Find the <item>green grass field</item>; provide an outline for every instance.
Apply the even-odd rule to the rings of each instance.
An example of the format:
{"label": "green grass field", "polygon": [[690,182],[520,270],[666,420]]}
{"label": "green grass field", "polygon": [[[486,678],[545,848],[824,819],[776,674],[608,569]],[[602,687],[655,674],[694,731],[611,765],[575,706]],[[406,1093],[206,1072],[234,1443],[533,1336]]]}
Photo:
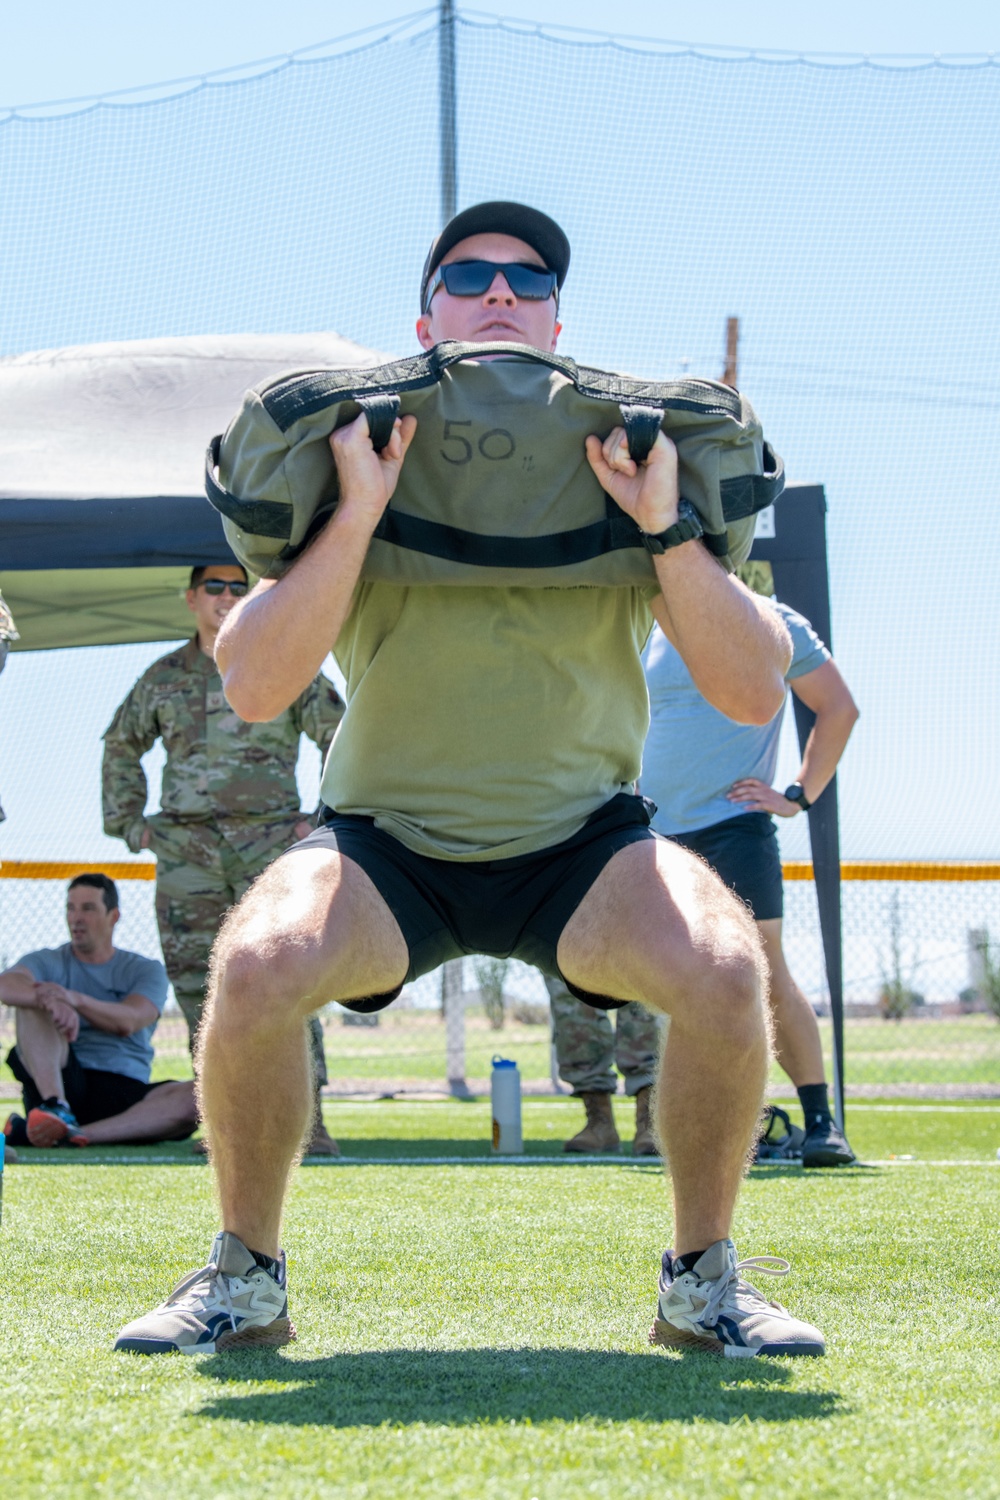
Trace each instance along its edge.
{"label": "green grass field", "polygon": [[[286,1229],[292,1310],[300,1339],[286,1351],[157,1360],[113,1354],[110,1346],[121,1323],[157,1302],[175,1278],[203,1261],[215,1227],[207,1167],[185,1146],[25,1153],[7,1172],[0,1243],[0,1495],[9,1500],[59,1496],[498,1497],[659,1496],[709,1497],[1000,1496],[1000,1347],[995,1255],[1000,1105],[861,1102],[849,1114],[850,1138],[868,1165],[829,1175],[788,1167],[754,1169],[741,1199],[735,1236],[742,1253],[786,1254],[794,1270],[772,1293],[827,1332],[826,1360],[760,1360],[738,1367],[707,1355],[654,1352],[646,1343],[659,1255],[670,1235],[664,1186],[656,1163],[563,1157],[559,1144],[578,1124],[579,1106],[567,1100],[527,1100],[524,1109],[527,1155],[514,1163],[489,1159],[487,1103],[336,1103],[326,1114],[345,1151],[342,1161],[304,1166],[293,1188]],[[630,1135],[631,1106],[618,1101],[619,1128]]]}

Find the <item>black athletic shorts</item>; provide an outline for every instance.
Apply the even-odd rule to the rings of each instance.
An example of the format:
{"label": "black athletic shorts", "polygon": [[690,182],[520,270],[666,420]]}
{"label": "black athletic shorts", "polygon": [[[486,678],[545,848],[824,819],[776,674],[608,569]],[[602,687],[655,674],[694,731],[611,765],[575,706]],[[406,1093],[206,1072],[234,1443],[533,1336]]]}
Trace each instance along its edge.
{"label": "black athletic shorts", "polygon": [[[133,1078],[110,1071],[83,1068],[71,1045],[67,1062],[62,1069],[63,1084],[67,1102],[81,1126],[119,1114],[139,1102],[161,1084],[141,1082]],[[23,1105],[26,1115],[44,1101],[14,1046],[7,1055],[7,1063],[22,1086]],[[187,1139],[198,1126],[193,1125],[171,1139]]]}
{"label": "black athletic shorts", "polygon": [[775,825],[770,814],[757,811],[742,814],[704,829],[670,836],[672,841],[700,855],[710,864],[726,885],[748,905],[756,921],[779,919],[783,916],[783,891],[781,862]]}
{"label": "black athletic shorts", "polygon": [[[571,992],[595,1008],[612,1009],[627,1003],[577,990],[560,974],[555,956],[562,930],[606,864],[621,849],[633,843],[658,838],[649,825],[652,807],[641,797],[622,792],[596,811],[573,837],[542,851],[498,860],[459,862],[420,855],[377,827],[371,817],[347,815],[323,807],[319,828],[281,857],[288,858],[304,848],[330,848],[353,860],[365,871],[394,915],[408,948],[410,961],[405,983],[465,953],[517,958],[568,984]],[[402,988],[347,1003],[347,1008],[364,1014],[385,1008],[397,996]]]}

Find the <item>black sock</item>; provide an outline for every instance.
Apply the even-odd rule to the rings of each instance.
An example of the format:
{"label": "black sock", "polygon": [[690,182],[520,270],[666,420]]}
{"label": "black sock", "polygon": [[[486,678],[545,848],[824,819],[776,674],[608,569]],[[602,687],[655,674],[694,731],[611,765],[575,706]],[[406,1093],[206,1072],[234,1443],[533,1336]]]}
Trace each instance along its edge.
{"label": "black sock", "polygon": [[42,1101],[42,1107],[60,1106],[69,1111],[69,1106],[68,1101],[58,1096],[51,1096]]}
{"label": "black sock", "polygon": [[672,1268],[675,1278],[680,1275],[693,1270],[697,1262],[705,1252],[705,1250],[697,1250],[693,1252],[688,1252],[681,1256],[672,1257]]}
{"label": "black sock", "polygon": [[272,1276],[279,1285],[283,1285],[283,1270],[281,1261],[268,1256],[247,1247],[256,1264]]}
{"label": "black sock", "polygon": [[825,1082],[798,1087],[796,1091],[801,1105],[807,1132],[813,1125],[832,1119],[828,1096],[828,1085]]}

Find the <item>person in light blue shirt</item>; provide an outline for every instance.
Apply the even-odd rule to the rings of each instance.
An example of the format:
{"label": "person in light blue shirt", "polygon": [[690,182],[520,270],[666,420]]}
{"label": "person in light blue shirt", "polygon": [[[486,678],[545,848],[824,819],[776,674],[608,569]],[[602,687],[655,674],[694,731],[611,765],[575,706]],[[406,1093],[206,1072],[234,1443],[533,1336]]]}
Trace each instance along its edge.
{"label": "person in light blue shirt", "polygon": [[[740,725],[713,708],[700,693],[679,654],[656,625],[643,654],[652,717],[643,755],[641,789],[656,806],[653,829],[702,856],[753,911],[771,970],[771,1001],[778,1061],[796,1086],[805,1121],[803,1164],[817,1167],[849,1164],[855,1156],[831,1117],[818,1025],[815,1014],[790,972],[782,949],[783,886],[774,817],[795,817],[818,800],[834,774],[859,713],[845,681],[808,620],[782,603],[771,602],[790,632],[794,655],[785,676],[790,689],[817,715],[795,781],[782,792],[773,786],[784,707],[767,725]],[[762,1160],[770,1149],[764,1137],[757,1153]]]}
{"label": "person in light blue shirt", "polygon": [[6,1061],[22,1086],[26,1119],[13,1113],[3,1128],[10,1145],[54,1146],[145,1142],[189,1137],[197,1124],[193,1083],[172,1081],[151,1084],[152,1038],[168,993],[163,963],[113,946],[112,935],[120,915],[116,885],[103,873],[77,875],[69,884],[66,911],[71,940],[58,948],[33,951],[0,976],[0,999],[16,1009],[16,1043]]}

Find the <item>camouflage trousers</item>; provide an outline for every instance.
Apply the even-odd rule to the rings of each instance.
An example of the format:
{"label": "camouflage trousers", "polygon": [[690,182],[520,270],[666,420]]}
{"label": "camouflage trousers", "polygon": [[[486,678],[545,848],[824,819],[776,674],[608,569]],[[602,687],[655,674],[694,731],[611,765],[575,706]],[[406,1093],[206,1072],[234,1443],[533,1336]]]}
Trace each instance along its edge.
{"label": "camouflage trousers", "polygon": [[[150,847],[157,857],[156,910],[165,967],[187,1025],[192,1049],[204,1007],[209,955],[225,914],[242,897],[259,874],[295,841],[294,826],[301,818],[300,812],[283,819],[264,823],[230,819],[206,822],[184,821],[158,814],[149,819]],[[315,1016],[310,1020],[310,1044],[317,1087],[328,1082],[321,1022]]]}
{"label": "camouflage trousers", "polygon": [[659,1061],[661,1020],[638,1003],[630,1003],[614,1012],[616,1019],[613,1027],[610,1013],[590,1007],[573,996],[562,981],[544,976],[550,999],[553,1033],[559,1077],[578,1095],[585,1093],[614,1093],[617,1089],[615,1066],[624,1079],[626,1095],[633,1096],[654,1082]]}

